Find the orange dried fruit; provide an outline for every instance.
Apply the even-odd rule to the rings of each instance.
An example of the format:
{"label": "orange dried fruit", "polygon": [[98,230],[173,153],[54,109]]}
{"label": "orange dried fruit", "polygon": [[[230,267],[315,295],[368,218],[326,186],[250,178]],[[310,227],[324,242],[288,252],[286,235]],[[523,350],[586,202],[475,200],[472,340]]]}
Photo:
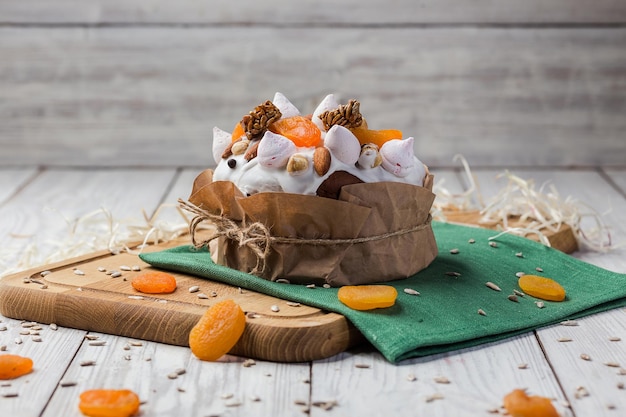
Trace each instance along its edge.
{"label": "orange dried fruit", "polygon": [[116,389],[95,389],[84,391],[80,396],[79,409],[84,415],[92,417],[129,417],[135,415],[139,411],[140,401],[138,396],[133,391],[126,389],[114,390]]}
{"label": "orange dried fruit", "polygon": [[233,130],[231,135],[232,139],[232,143],[238,140],[243,136],[245,135],[245,132],[240,122],[238,122],[235,126]]}
{"label": "orange dried fruit", "polygon": [[189,345],[193,354],[202,360],[209,361],[215,361],[224,355],[233,348],[244,332],[246,321],[246,317],[241,307],[229,298],[215,304],[208,309],[192,329],[189,336]]}
{"label": "orange dried fruit", "polygon": [[504,407],[512,417],[560,417],[549,398],[538,396],[528,396],[524,390],[516,389],[504,397]]}
{"label": "orange dried fruit", "polygon": [[403,135],[402,131],[393,129],[383,130],[371,130],[362,125],[358,127],[351,129],[352,132],[357,138],[362,145],[370,143],[374,143],[380,148],[386,142],[390,140],[397,139],[402,139]]}
{"label": "orange dried fruit", "polygon": [[33,367],[33,361],[29,358],[11,354],[0,355],[0,380],[5,380],[17,378],[31,372]]}
{"label": "orange dried fruit", "polygon": [[551,301],[563,301],[566,295],[565,290],[559,283],[549,278],[533,275],[524,275],[519,278],[518,284],[524,293],[540,299]]}
{"label": "orange dried fruit", "polygon": [[321,144],[321,133],[318,127],[309,119],[303,116],[293,116],[286,118],[280,119],[269,126],[269,130],[274,133],[279,134],[288,138],[298,147],[315,147]]}
{"label": "orange dried fruit", "polygon": [[149,294],[162,294],[171,293],[176,290],[177,285],[175,277],[167,273],[160,271],[150,271],[145,273],[138,275],[132,279],[131,284],[137,291]]}
{"label": "orange dried fruit", "polygon": [[341,302],[352,309],[359,310],[369,310],[379,308],[385,308],[393,306],[397,297],[397,291],[394,287],[385,285],[360,285],[358,286],[343,286],[338,291],[338,297]]}

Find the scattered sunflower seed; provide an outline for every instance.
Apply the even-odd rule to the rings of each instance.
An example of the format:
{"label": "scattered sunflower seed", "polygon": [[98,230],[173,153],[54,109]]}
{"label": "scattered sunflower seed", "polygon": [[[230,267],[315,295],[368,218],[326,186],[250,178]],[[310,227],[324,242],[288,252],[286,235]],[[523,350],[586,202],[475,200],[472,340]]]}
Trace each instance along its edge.
{"label": "scattered sunflower seed", "polygon": [[543,272],[543,269],[541,267],[537,267],[534,269],[538,272]]}
{"label": "scattered sunflower seed", "polygon": [[22,338],[20,337],[18,337],[14,339],[14,343],[19,345],[20,344],[24,343],[23,342]]}
{"label": "scattered sunflower seed", "polygon": [[243,361],[242,364],[243,367],[250,367],[256,365],[256,361],[253,359],[247,359]]}
{"label": "scattered sunflower seed", "polygon": [[489,244],[489,246],[494,247],[494,248],[497,247],[497,242],[493,241],[490,241]]}
{"label": "scattered sunflower seed", "polygon": [[417,377],[413,374],[411,373],[407,375],[406,379],[411,382],[415,381],[416,379],[417,381]]}
{"label": "scattered sunflower seed", "polygon": [[182,368],[177,368],[175,371],[175,373],[179,375],[183,375],[186,374],[186,369]]}
{"label": "scattered sunflower seed", "polygon": [[84,336],[85,339],[90,340],[95,340],[99,339],[99,336],[97,335],[88,334]]}
{"label": "scattered sunflower seed", "polygon": [[106,272],[106,268],[102,266],[101,266],[96,269],[100,272]]}
{"label": "scattered sunflower seed", "polygon": [[76,386],[77,384],[77,382],[75,381],[60,381],[59,385],[62,387],[67,387]]}
{"label": "scattered sunflower seed", "polygon": [[91,341],[87,344],[90,346],[104,346],[106,345],[106,341],[101,340],[97,340],[95,341]]}
{"label": "scattered sunflower seed", "polygon": [[34,336],[32,336],[31,340],[34,342],[42,342],[42,338],[40,336],[36,335]]}
{"label": "scattered sunflower seed", "polygon": [[523,258],[523,254],[522,252],[518,252],[514,255],[519,258]]}
{"label": "scattered sunflower seed", "polygon": [[476,242],[475,239],[471,238],[468,240],[468,243],[473,244]]}
{"label": "scattered sunflower seed", "polygon": [[210,295],[210,296],[214,298],[214,297],[218,297],[216,296],[218,295],[216,291],[212,291]]}
{"label": "scattered sunflower seed", "polygon": [[110,274],[111,279],[112,278],[118,278],[122,276],[122,273],[118,271],[116,271]]}
{"label": "scattered sunflower seed", "polygon": [[307,402],[303,400],[299,399],[295,399],[297,400],[294,400],[294,404],[299,406],[303,406],[307,405]]}
{"label": "scattered sunflower seed", "polygon": [[130,271],[132,270],[130,266],[124,265],[122,265],[118,268],[122,271]]}
{"label": "scattered sunflower seed", "polygon": [[436,400],[440,400],[445,398],[444,397],[443,394],[439,393],[434,393],[434,394],[427,396],[425,399],[426,402],[432,402]]}
{"label": "scattered sunflower seed", "polygon": [[528,369],[528,364],[524,363],[518,364],[518,369]]}
{"label": "scattered sunflower seed", "polygon": [[619,337],[610,337],[608,340],[612,342],[616,342],[621,341],[621,338]]}
{"label": "scattered sunflower seed", "polygon": [[316,288],[316,285],[314,284],[308,284],[307,286],[306,284],[306,288],[312,289]]}
{"label": "scattered sunflower seed", "polygon": [[130,299],[138,300],[142,300],[145,298],[142,296],[131,295],[127,297]]}
{"label": "scattered sunflower seed", "polygon": [[364,369],[369,369],[370,367],[370,365],[368,364],[360,363],[356,363],[355,366],[355,368]]}
{"label": "scattered sunflower seed", "polygon": [[626,375],[626,369],[622,368],[620,368],[618,372],[618,375]]}
{"label": "scattered sunflower seed", "polygon": [[43,277],[44,277],[50,274],[52,272],[49,270],[45,270],[41,272],[40,271],[40,276]]}
{"label": "scattered sunflower seed", "polygon": [[262,317],[261,315],[255,312],[247,312],[246,315],[249,318],[253,319]]}
{"label": "scattered sunflower seed", "polygon": [[18,397],[18,393],[16,392],[6,392],[2,394],[2,397],[7,398],[13,398]]}
{"label": "scattered sunflower seed", "polygon": [[516,277],[520,278],[525,275],[527,275],[523,272],[518,272],[514,275],[516,275]]}
{"label": "scattered sunflower seed", "polygon": [[225,393],[221,395],[221,398],[224,399],[230,399],[234,397],[234,394],[232,393]]}
{"label": "scattered sunflower seed", "polygon": [[484,316],[486,316],[487,315],[485,311],[482,309],[478,309],[478,314]]}
{"label": "scattered sunflower seed", "polygon": [[557,339],[558,342],[570,342],[573,340],[570,338],[566,337],[562,337]]}
{"label": "scattered sunflower seed", "polygon": [[93,360],[84,360],[79,363],[79,365],[83,367],[88,366],[93,366],[95,365],[95,361]]}
{"label": "scattered sunflower seed", "polygon": [[507,296],[508,300],[512,301],[513,302],[519,302],[518,296],[514,294],[511,294]]}
{"label": "scattered sunflower seed", "polygon": [[591,359],[590,355],[584,353],[580,355],[580,358],[586,361],[591,361]]}
{"label": "scattered sunflower seed", "polygon": [[128,361],[132,360],[131,359],[131,355],[129,354],[125,355],[124,354],[123,358]]}
{"label": "scattered sunflower seed", "polygon": [[207,299],[209,298],[206,294],[202,293],[198,293],[197,296],[198,299]]}
{"label": "scattered sunflower seed", "polygon": [[589,393],[584,386],[580,386],[576,388],[575,395],[574,393],[575,398],[579,399],[584,397],[589,396]]}
{"label": "scattered sunflower seed", "polygon": [[249,397],[250,401],[257,402],[261,401],[261,398],[257,395],[252,395]]}
{"label": "scattered sunflower seed", "polygon": [[540,301],[536,301],[535,303],[537,307],[541,309],[542,308],[544,308],[545,304],[544,302]]}
{"label": "scattered sunflower seed", "polygon": [[18,333],[21,335],[29,335],[30,333],[30,331],[28,330],[22,330]]}
{"label": "scattered sunflower seed", "polygon": [[0,325],[0,331],[6,331],[7,329],[6,325]]}
{"label": "scattered sunflower seed", "polygon": [[455,249],[451,249],[450,252],[449,250],[450,254],[456,254],[460,253],[460,250],[457,248],[453,248]]}
{"label": "scattered sunflower seed", "polygon": [[492,282],[489,281],[485,283],[485,287],[486,286],[491,289],[495,291],[501,291],[501,288],[497,285]]}
{"label": "scattered sunflower seed", "polygon": [[275,281],[276,283],[289,284],[291,283],[288,279],[280,278]]}
{"label": "scattered sunflower seed", "polygon": [[525,295],[524,293],[516,289],[513,289],[513,293],[518,296],[520,297],[524,297]]}
{"label": "scattered sunflower seed", "polygon": [[617,387],[619,389],[623,389],[621,390],[625,389],[625,385],[624,382],[618,382]]}
{"label": "scattered sunflower seed", "polygon": [[7,351],[8,347],[7,345],[0,345],[0,351]]}
{"label": "scattered sunflower seed", "polygon": [[419,296],[420,294],[421,293],[411,288],[406,288],[402,291],[404,291],[404,293],[411,295]]}
{"label": "scattered sunflower seed", "polygon": [[446,272],[445,275],[450,276],[457,277],[461,276],[461,273],[453,271],[448,271],[450,272]]}
{"label": "scattered sunflower seed", "polygon": [[86,274],[82,271],[83,270],[78,269],[75,269],[74,272],[75,276],[76,275],[82,276]]}
{"label": "scattered sunflower seed", "polygon": [[616,362],[610,361],[608,362],[604,362],[604,366],[605,365],[609,367],[614,367],[619,368],[620,366],[620,364]]}
{"label": "scattered sunflower seed", "polygon": [[177,387],[177,391],[183,393],[187,391],[182,387]]}
{"label": "scattered sunflower seed", "polygon": [[46,284],[44,284],[40,286],[40,289],[44,289],[42,290],[48,289],[48,285]]}
{"label": "scattered sunflower seed", "polygon": [[331,285],[326,283],[321,286],[326,289],[332,288],[331,287]]}
{"label": "scattered sunflower seed", "polygon": [[141,341],[133,341],[129,342],[130,346],[136,347],[140,347],[144,345],[143,344]]}
{"label": "scattered sunflower seed", "polygon": [[449,384],[450,382],[450,381],[447,377],[443,376],[439,376],[434,378],[434,382],[441,384]]}
{"label": "scattered sunflower seed", "polygon": [[300,307],[301,305],[301,304],[297,302],[288,301],[285,303],[289,306],[294,307]]}
{"label": "scattered sunflower seed", "polygon": [[277,305],[273,305],[269,308],[271,308],[271,311],[275,312],[279,312],[280,310],[279,306]]}
{"label": "scattered sunflower seed", "polygon": [[58,325],[55,323],[50,323],[49,328],[54,331],[58,330]]}
{"label": "scattered sunflower seed", "polygon": [[318,407],[325,411],[329,411],[334,407],[338,405],[338,402],[334,400],[330,400],[328,401],[317,401],[312,403],[313,406]]}
{"label": "scattered sunflower seed", "polygon": [[28,277],[24,277],[22,282],[26,284],[28,284],[32,282],[31,280],[32,279]]}
{"label": "scattered sunflower seed", "polygon": [[560,321],[560,325],[567,326],[577,326],[580,324],[575,320],[566,320],[561,322]]}
{"label": "scattered sunflower seed", "polygon": [[167,375],[168,379],[177,379],[179,375],[177,373],[173,372]]}
{"label": "scattered sunflower seed", "polygon": [[199,291],[200,287],[196,285],[197,286],[192,286],[188,288],[189,293],[194,293]]}
{"label": "scattered sunflower seed", "polygon": [[141,267],[138,265],[133,265],[131,268],[132,271],[141,271]]}
{"label": "scattered sunflower seed", "polygon": [[126,344],[123,346],[123,350],[130,350],[131,348],[132,347],[128,344]]}

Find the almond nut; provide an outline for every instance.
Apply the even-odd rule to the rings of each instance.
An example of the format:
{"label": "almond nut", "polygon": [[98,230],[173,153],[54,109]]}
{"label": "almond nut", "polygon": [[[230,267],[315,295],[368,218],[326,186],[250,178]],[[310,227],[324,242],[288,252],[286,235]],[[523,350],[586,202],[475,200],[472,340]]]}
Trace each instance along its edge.
{"label": "almond nut", "polygon": [[315,149],[313,156],[313,167],[316,173],[320,176],[322,176],[326,174],[330,168],[331,158],[330,152],[327,148],[322,146]]}

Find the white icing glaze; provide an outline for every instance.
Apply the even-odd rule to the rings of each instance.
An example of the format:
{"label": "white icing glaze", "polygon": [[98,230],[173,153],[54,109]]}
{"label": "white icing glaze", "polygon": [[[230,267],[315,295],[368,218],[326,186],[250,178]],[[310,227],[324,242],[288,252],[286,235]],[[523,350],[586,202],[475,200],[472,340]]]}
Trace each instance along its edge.
{"label": "white icing glaze", "polygon": [[[235,183],[244,195],[273,191],[299,194],[314,195],[323,181],[336,171],[345,171],[366,182],[380,182],[385,181],[400,182],[422,186],[426,173],[425,165],[413,154],[413,137],[402,140],[393,140],[386,142],[380,150],[383,163],[377,166],[373,162],[368,165],[365,161],[374,161],[377,154],[362,156],[363,160],[359,160],[360,145],[352,133],[346,128],[334,126],[325,140],[325,146],[329,149],[331,156],[330,168],[325,175],[319,176],[313,168],[314,147],[298,147],[290,140],[283,136],[267,131],[259,144],[257,157],[247,162],[243,154],[235,155],[220,160],[214,172],[214,181],[226,180]],[[309,162],[305,169],[290,173],[286,168],[289,158],[297,154],[297,158],[305,158]],[[321,112],[338,107],[333,95],[328,95],[317,109]],[[216,156],[224,141],[224,133],[217,132],[220,144],[213,143],[213,151]],[[355,139],[356,143],[349,138],[342,129]]]}

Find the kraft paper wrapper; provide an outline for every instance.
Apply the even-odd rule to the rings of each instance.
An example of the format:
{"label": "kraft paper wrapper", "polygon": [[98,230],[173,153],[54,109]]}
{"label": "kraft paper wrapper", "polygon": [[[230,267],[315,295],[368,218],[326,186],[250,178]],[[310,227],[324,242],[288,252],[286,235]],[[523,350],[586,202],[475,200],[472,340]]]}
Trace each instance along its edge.
{"label": "kraft paper wrapper", "polygon": [[[408,277],[427,267],[435,258],[438,252],[430,221],[429,213],[435,196],[432,192],[433,176],[427,175],[424,187],[392,182],[350,184],[343,187],[338,200],[315,196],[267,192],[245,197],[233,183],[226,181],[212,182],[212,170],[206,170],[196,178],[190,199],[191,203],[215,215],[225,216],[234,221],[261,222],[269,229],[272,236],[305,239],[349,239],[374,237],[423,225],[419,230],[367,242],[336,245],[301,245],[273,242],[263,270],[256,275],[268,280],[286,279],[295,284],[327,283],[333,286],[356,285],[389,281]],[[247,247],[221,236],[217,245],[217,263],[245,272],[253,271],[258,261],[256,255]]]}

